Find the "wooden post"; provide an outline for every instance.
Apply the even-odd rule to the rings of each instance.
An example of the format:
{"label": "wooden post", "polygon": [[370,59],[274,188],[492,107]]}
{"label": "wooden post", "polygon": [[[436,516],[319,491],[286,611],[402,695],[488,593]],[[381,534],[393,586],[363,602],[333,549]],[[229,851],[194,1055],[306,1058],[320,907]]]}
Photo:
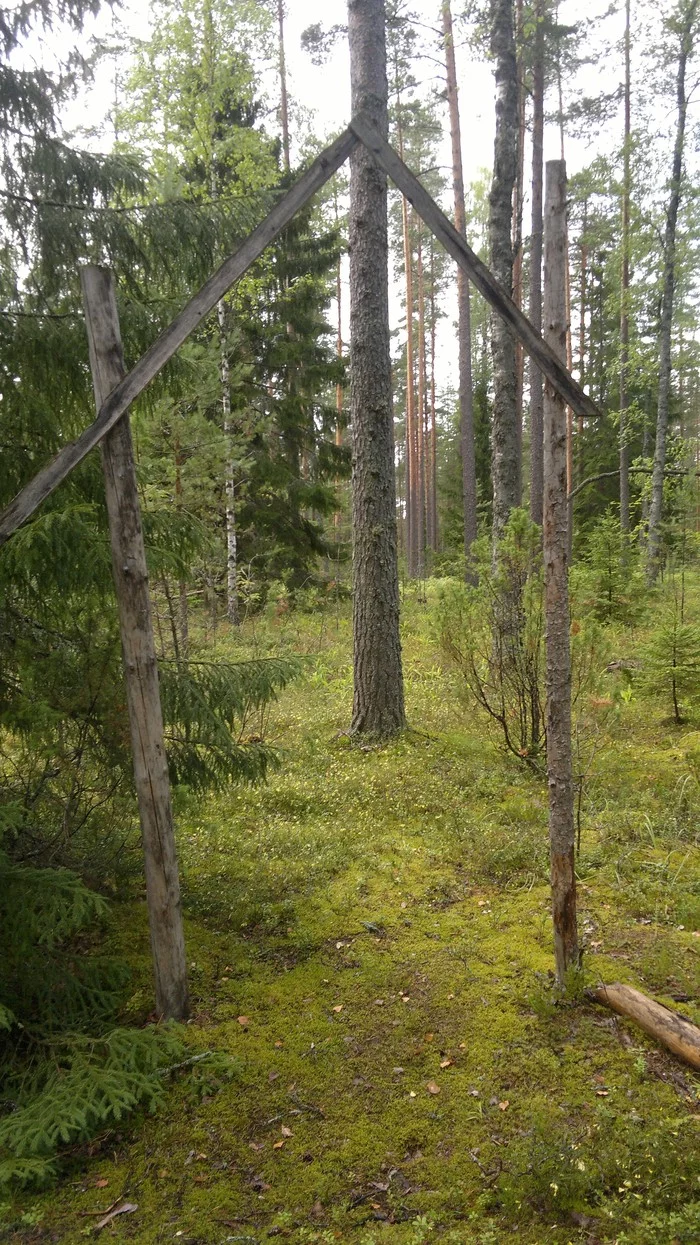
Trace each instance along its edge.
{"label": "wooden post", "polygon": [[[109,522],[114,581],[117,596],[135,778],[144,851],[147,897],[158,1014],[165,1018],[184,1019],[188,1012],[188,995],[184,939],[170,793],[148,582],[128,410],[103,439],[101,447]],[[125,375],[113,275],[110,270],[92,265],[80,269],[96,406],[99,411],[108,395]]]}
{"label": "wooden post", "polygon": [[[574,862],[574,820],[571,739],[571,671],[569,634],[567,472],[567,417],[565,401],[547,377],[544,398],[544,478],[543,539],[545,576],[546,640],[546,712],[552,900],[557,981],[563,984],[568,970],[579,965]],[[566,167],[563,159],[546,163],[544,295],[544,339],[563,362],[566,356]]]}

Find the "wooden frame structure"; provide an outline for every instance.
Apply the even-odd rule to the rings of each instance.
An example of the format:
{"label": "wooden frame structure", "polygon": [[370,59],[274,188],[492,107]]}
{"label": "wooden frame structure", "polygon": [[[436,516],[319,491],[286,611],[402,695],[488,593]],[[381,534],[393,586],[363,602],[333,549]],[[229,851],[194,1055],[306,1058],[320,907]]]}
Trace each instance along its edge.
{"label": "wooden frame structure", "polygon": [[399,156],[367,119],[360,115],[320,155],[234,254],[214,273],[125,376],[112,274],[94,266],[83,270],[82,278],[97,414],[93,423],[34,476],[0,515],[1,547],[97,444],[101,444],[106,482],[115,585],[118,599],[137,794],[144,847],[151,936],[156,982],[156,1007],[162,1016],[181,1018],[187,1014],[187,979],[174,839],[145,561],[128,416],[129,408],[223,296],[236,283],[308,201],[345,162],[359,143],[363,144],[490,305],[502,317],[553,388],[579,417],[599,417],[600,411],[575,380],[558,355],[515,304]]}

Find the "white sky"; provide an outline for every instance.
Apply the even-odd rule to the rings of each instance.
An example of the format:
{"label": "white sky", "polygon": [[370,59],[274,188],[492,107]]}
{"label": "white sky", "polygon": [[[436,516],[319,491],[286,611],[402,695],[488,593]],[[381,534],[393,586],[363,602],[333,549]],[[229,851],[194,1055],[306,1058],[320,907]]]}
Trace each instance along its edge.
{"label": "white sky", "polygon": [[[287,0],[286,43],[289,94],[292,102],[292,145],[298,152],[309,132],[321,143],[342,128],[350,118],[350,90],[347,42],[341,35],[326,65],[315,67],[300,45],[301,32],[317,21],[325,27],[346,24],[346,0]],[[461,28],[456,26],[456,53],[459,84],[465,182],[476,180],[492,164],[494,129],[494,88],[491,66],[466,46]],[[69,127],[92,129],[91,146],[108,145],[112,137],[103,122],[114,102],[114,81],[104,67],[93,89],[71,106],[66,118]],[[611,91],[622,79],[622,58],[618,51],[610,62],[584,68],[574,81],[564,82],[565,102],[582,89],[590,96],[602,88]],[[441,386],[452,383],[456,372],[455,339],[452,323],[456,315],[455,302],[448,296],[445,307],[446,317],[438,331],[438,359]],[[147,37],[149,30],[149,6],[134,0],[126,0],[119,12],[120,25],[128,35]],[[608,0],[560,0],[560,21],[567,22],[598,17],[608,10]],[[599,151],[601,140],[598,136],[596,148],[580,139],[567,139],[567,162],[570,175],[586,165]],[[428,60],[415,65],[415,76],[426,92],[441,86],[439,64]],[[412,0],[411,9],[425,26],[434,26],[439,20],[440,0]],[[108,38],[114,29],[113,20],[106,9],[85,31],[86,40],[93,34]],[[560,157],[559,127],[548,124],[545,137],[545,159]],[[623,14],[607,17],[604,28],[607,41],[622,40]],[[447,173],[451,161],[446,111],[444,138],[439,158]],[[273,70],[261,75],[273,106],[277,97],[277,81]],[[30,49],[37,61],[51,56],[51,41],[44,47],[36,40]],[[396,326],[401,316],[398,287],[392,287],[392,318]],[[633,10],[643,15],[659,8],[648,0],[633,0]],[[607,145],[619,146],[621,135],[621,115],[608,136]],[[552,90],[546,105],[551,113],[557,108]],[[527,233],[528,207],[526,201],[523,232]],[[266,121],[267,129],[275,125],[274,113]],[[439,58],[437,38],[431,51]],[[424,39],[430,40],[429,31],[421,30]],[[454,13],[462,6],[454,2]],[[591,43],[601,36],[591,35]],[[525,184],[530,180],[526,169]]]}

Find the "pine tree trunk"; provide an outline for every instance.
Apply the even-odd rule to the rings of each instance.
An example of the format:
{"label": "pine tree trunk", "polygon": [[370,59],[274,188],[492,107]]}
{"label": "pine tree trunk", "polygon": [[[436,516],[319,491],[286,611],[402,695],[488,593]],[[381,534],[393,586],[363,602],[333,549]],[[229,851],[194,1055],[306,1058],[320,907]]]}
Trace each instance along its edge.
{"label": "pine tree trunk", "polygon": [[628,392],[629,348],[630,231],[631,167],[631,95],[630,62],[630,0],[626,0],[625,11],[625,86],[622,209],[622,231],[621,244],[622,254],[621,277],[620,344],[620,425],[619,429],[620,443],[619,454],[620,476],[619,486],[620,500],[620,522],[623,539],[623,558],[627,556],[627,545],[630,529],[630,508],[628,424],[629,399]]}
{"label": "pine tree trunk", "polygon": [[[532,208],[529,317],[534,327],[542,331],[542,256],[543,234],[543,156],[545,79],[544,0],[537,0],[535,11],[536,24],[533,71],[532,189]],[[531,359],[529,365],[530,399],[530,512],[533,522],[542,525],[543,491],[543,380],[541,371]]]}
{"label": "pine tree trunk", "polygon": [[[467,579],[473,578],[470,568],[472,546],[477,537],[477,493],[473,395],[470,288],[466,275],[458,268],[457,279],[460,433],[464,527],[464,543]],[[461,145],[461,133],[451,9],[449,0],[444,0],[442,11],[452,154],[454,209],[455,228],[466,238],[466,214]]]}
{"label": "pine tree trunk", "polygon": [[[556,972],[558,981],[563,984],[568,971],[579,964],[576,910],[574,804],[571,744],[571,672],[569,630],[568,567],[567,430],[565,402],[547,382],[544,405],[544,477],[543,538],[545,575],[546,643],[546,717],[552,898]],[[547,199],[545,211],[545,254],[544,309],[545,338],[563,361],[566,357],[566,173],[564,161],[552,161],[547,164]]]}
{"label": "pine tree trunk", "polygon": [[[387,181],[366,149],[359,146],[351,156],[350,232],[351,412],[353,435],[353,635],[354,688],[352,733],[378,738],[389,737],[406,727],[399,627],[399,581],[398,577],[393,424],[388,304]],[[348,0],[348,14],[353,115],[361,112],[373,122],[386,140],[388,129],[384,0]]]}
{"label": "pine tree trunk", "polygon": [[661,559],[661,529],[671,375],[671,350],[676,270],[676,239],[677,221],[681,195],[687,109],[686,78],[687,63],[692,50],[698,0],[693,0],[686,11],[681,34],[677,76],[677,121],[672,168],[671,187],[663,246],[664,271],[659,339],[659,374],[655,448],[649,516],[647,555],[647,581],[652,586],[659,574]]}
{"label": "pine tree trunk", "polygon": [[[493,177],[490,194],[489,232],[492,270],[495,277],[511,295],[513,287],[512,204],[517,174],[518,126],[517,106],[518,102],[517,79],[513,20],[513,0],[491,0],[491,44],[496,66],[496,130]],[[516,399],[516,362],[515,339],[498,313],[492,313],[492,341],[494,397],[492,435],[493,527],[495,540],[499,537],[513,508],[519,506],[521,497],[521,478]]]}

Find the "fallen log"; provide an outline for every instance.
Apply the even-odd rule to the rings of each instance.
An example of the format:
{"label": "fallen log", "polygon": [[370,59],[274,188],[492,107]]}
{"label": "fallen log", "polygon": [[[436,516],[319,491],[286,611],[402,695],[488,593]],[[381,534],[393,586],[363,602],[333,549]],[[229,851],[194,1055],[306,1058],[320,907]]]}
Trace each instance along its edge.
{"label": "fallen log", "polygon": [[586,997],[611,1009],[621,1016],[631,1019],[647,1033],[696,1070],[700,1072],[700,1029],[687,1018],[648,997],[631,987],[617,983],[585,991]]}

